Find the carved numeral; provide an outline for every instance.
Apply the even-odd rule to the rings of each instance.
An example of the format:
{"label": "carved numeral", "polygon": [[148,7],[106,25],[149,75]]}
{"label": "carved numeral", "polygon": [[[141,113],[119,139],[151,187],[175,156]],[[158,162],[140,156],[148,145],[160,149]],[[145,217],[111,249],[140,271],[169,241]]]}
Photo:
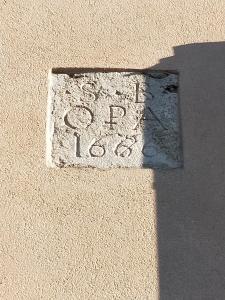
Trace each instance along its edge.
{"label": "carved numeral", "polygon": [[122,141],[118,144],[115,150],[115,154],[118,156],[123,157],[129,157],[132,153],[132,148],[135,143],[137,143],[137,137],[135,136],[131,136],[133,137],[128,137]]}
{"label": "carved numeral", "polygon": [[75,141],[74,150],[75,148],[75,153],[76,157],[81,157],[80,150],[80,135],[76,133],[74,133]]}
{"label": "carved numeral", "polygon": [[105,155],[106,151],[104,145],[102,145],[100,144],[100,140],[98,140],[94,142],[89,149],[89,152],[91,157],[103,157]]}

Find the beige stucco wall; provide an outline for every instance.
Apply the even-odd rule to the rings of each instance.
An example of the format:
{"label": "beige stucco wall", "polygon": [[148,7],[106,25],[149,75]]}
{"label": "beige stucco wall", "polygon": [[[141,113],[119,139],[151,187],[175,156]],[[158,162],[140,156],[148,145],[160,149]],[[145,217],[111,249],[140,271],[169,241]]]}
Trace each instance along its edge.
{"label": "beige stucco wall", "polygon": [[[64,0],[58,1],[0,0],[0,97],[1,101],[0,118],[0,182],[0,242],[0,299],[128,299],[225,299],[225,293],[224,216],[225,126],[225,43],[199,45],[195,43],[224,41],[225,35],[225,2],[221,0],[196,1],[154,0]],[[174,69],[180,72],[180,89],[185,169],[161,173],[148,170],[117,169],[108,171],[101,171],[93,169],[48,169],[45,164],[45,126],[47,95],[47,71],[53,67],[100,67],[143,68],[154,67],[162,69]]]}

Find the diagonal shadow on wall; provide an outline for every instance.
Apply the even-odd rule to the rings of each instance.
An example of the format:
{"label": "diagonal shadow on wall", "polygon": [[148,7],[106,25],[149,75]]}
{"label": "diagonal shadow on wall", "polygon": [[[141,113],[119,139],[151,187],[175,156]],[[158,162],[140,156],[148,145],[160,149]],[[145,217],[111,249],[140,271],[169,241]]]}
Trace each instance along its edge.
{"label": "diagonal shadow on wall", "polygon": [[158,255],[159,259],[160,300],[203,299],[225,299],[225,42],[193,44],[174,47],[174,56],[163,59],[152,69],[169,70],[177,70],[179,74],[179,90],[183,148],[184,168],[166,171],[154,170],[154,183],[157,196]]}
{"label": "diagonal shadow on wall", "polygon": [[[158,258],[159,262],[159,284],[160,300],[225,300],[225,154],[225,42],[193,44],[174,47],[174,56],[163,59],[151,69],[179,71],[180,120],[181,120],[184,168],[166,171],[154,170],[154,185],[157,197]],[[77,69],[55,69],[55,72],[73,74]],[[109,69],[113,71],[124,71],[145,72],[150,70]],[[105,69],[98,69],[94,68],[87,71],[105,71]]]}

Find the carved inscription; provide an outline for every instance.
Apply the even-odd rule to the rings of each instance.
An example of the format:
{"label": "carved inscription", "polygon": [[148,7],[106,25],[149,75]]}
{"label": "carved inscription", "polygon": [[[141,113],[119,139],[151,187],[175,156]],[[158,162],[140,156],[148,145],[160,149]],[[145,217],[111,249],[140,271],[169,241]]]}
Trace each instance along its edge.
{"label": "carved inscription", "polygon": [[94,117],[93,112],[87,107],[79,105],[76,105],[75,107],[68,112],[66,114],[64,118],[65,125],[75,130],[81,128],[86,128],[91,125],[92,122],[93,124]]}
{"label": "carved inscription", "polygon": [[59,167],[72,165],[77,166],[88,166],[104,168],[117,166],[126,167],[137,167],[146,166],[160,168],[173,168],[180,167],[182,163],[180,149],[178,114],[178,81],[177,74],[171,73],[163,73],[151,71],[147,72],[85,72],[73,75],[61,74],[50,74],[47,140],[47,161],[49,165]]}
{"label": "carved inscription", "polygon": [[115,153],[117,156],[124,157],[129,157],[132,153],[132,148],[137,141],[137,137],[133,136],[134,137],[127,137],[123,140],[116,146]]}
{"label": "carved inscription", "polygon": [[[117,123],[115,120],[115,119],[124,117],[126,114],[126,108],[122,106],[111,105],[109,106],[110,114],[110,121],[105,121],[105,123],[110,125],[110,129],[112,130],[114,129],[113,125],[116,125]],[[115,115],[115,112],[117,112],[117,115]]]}

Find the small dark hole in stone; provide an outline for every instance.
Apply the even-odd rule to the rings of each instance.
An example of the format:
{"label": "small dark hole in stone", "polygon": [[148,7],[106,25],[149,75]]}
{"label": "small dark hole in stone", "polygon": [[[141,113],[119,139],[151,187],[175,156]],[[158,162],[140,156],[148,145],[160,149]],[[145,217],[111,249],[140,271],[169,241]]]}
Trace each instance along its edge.
{"label": "small dark hole in stone", "polygon": [[170,85],[166,87],[165,90],[165,91],[173,93],[176,93],[178,89],[178,86],[174,85]]}
{"label": "small dark hole in stone", "polygon": [[148,74],[147,72],[147,75],[152,78],[157,79],[163,79],[169,76],[169,75],[170,74],[166,73],[153,72]]}
{"label": "small dark hole in stone", "polygon": [[83,75],[69,74],[68,75],[70,78],[75,79],[85,77]]}
{"label": "small dark hole in stone", "polygon": [[73,78],[81,78],[85,76],[82,75],[74,75]]}
{"label": "small dark hole in stone", "polygon": [[116,91],[116,95],[122,95],[122,93],[118,91]]}

